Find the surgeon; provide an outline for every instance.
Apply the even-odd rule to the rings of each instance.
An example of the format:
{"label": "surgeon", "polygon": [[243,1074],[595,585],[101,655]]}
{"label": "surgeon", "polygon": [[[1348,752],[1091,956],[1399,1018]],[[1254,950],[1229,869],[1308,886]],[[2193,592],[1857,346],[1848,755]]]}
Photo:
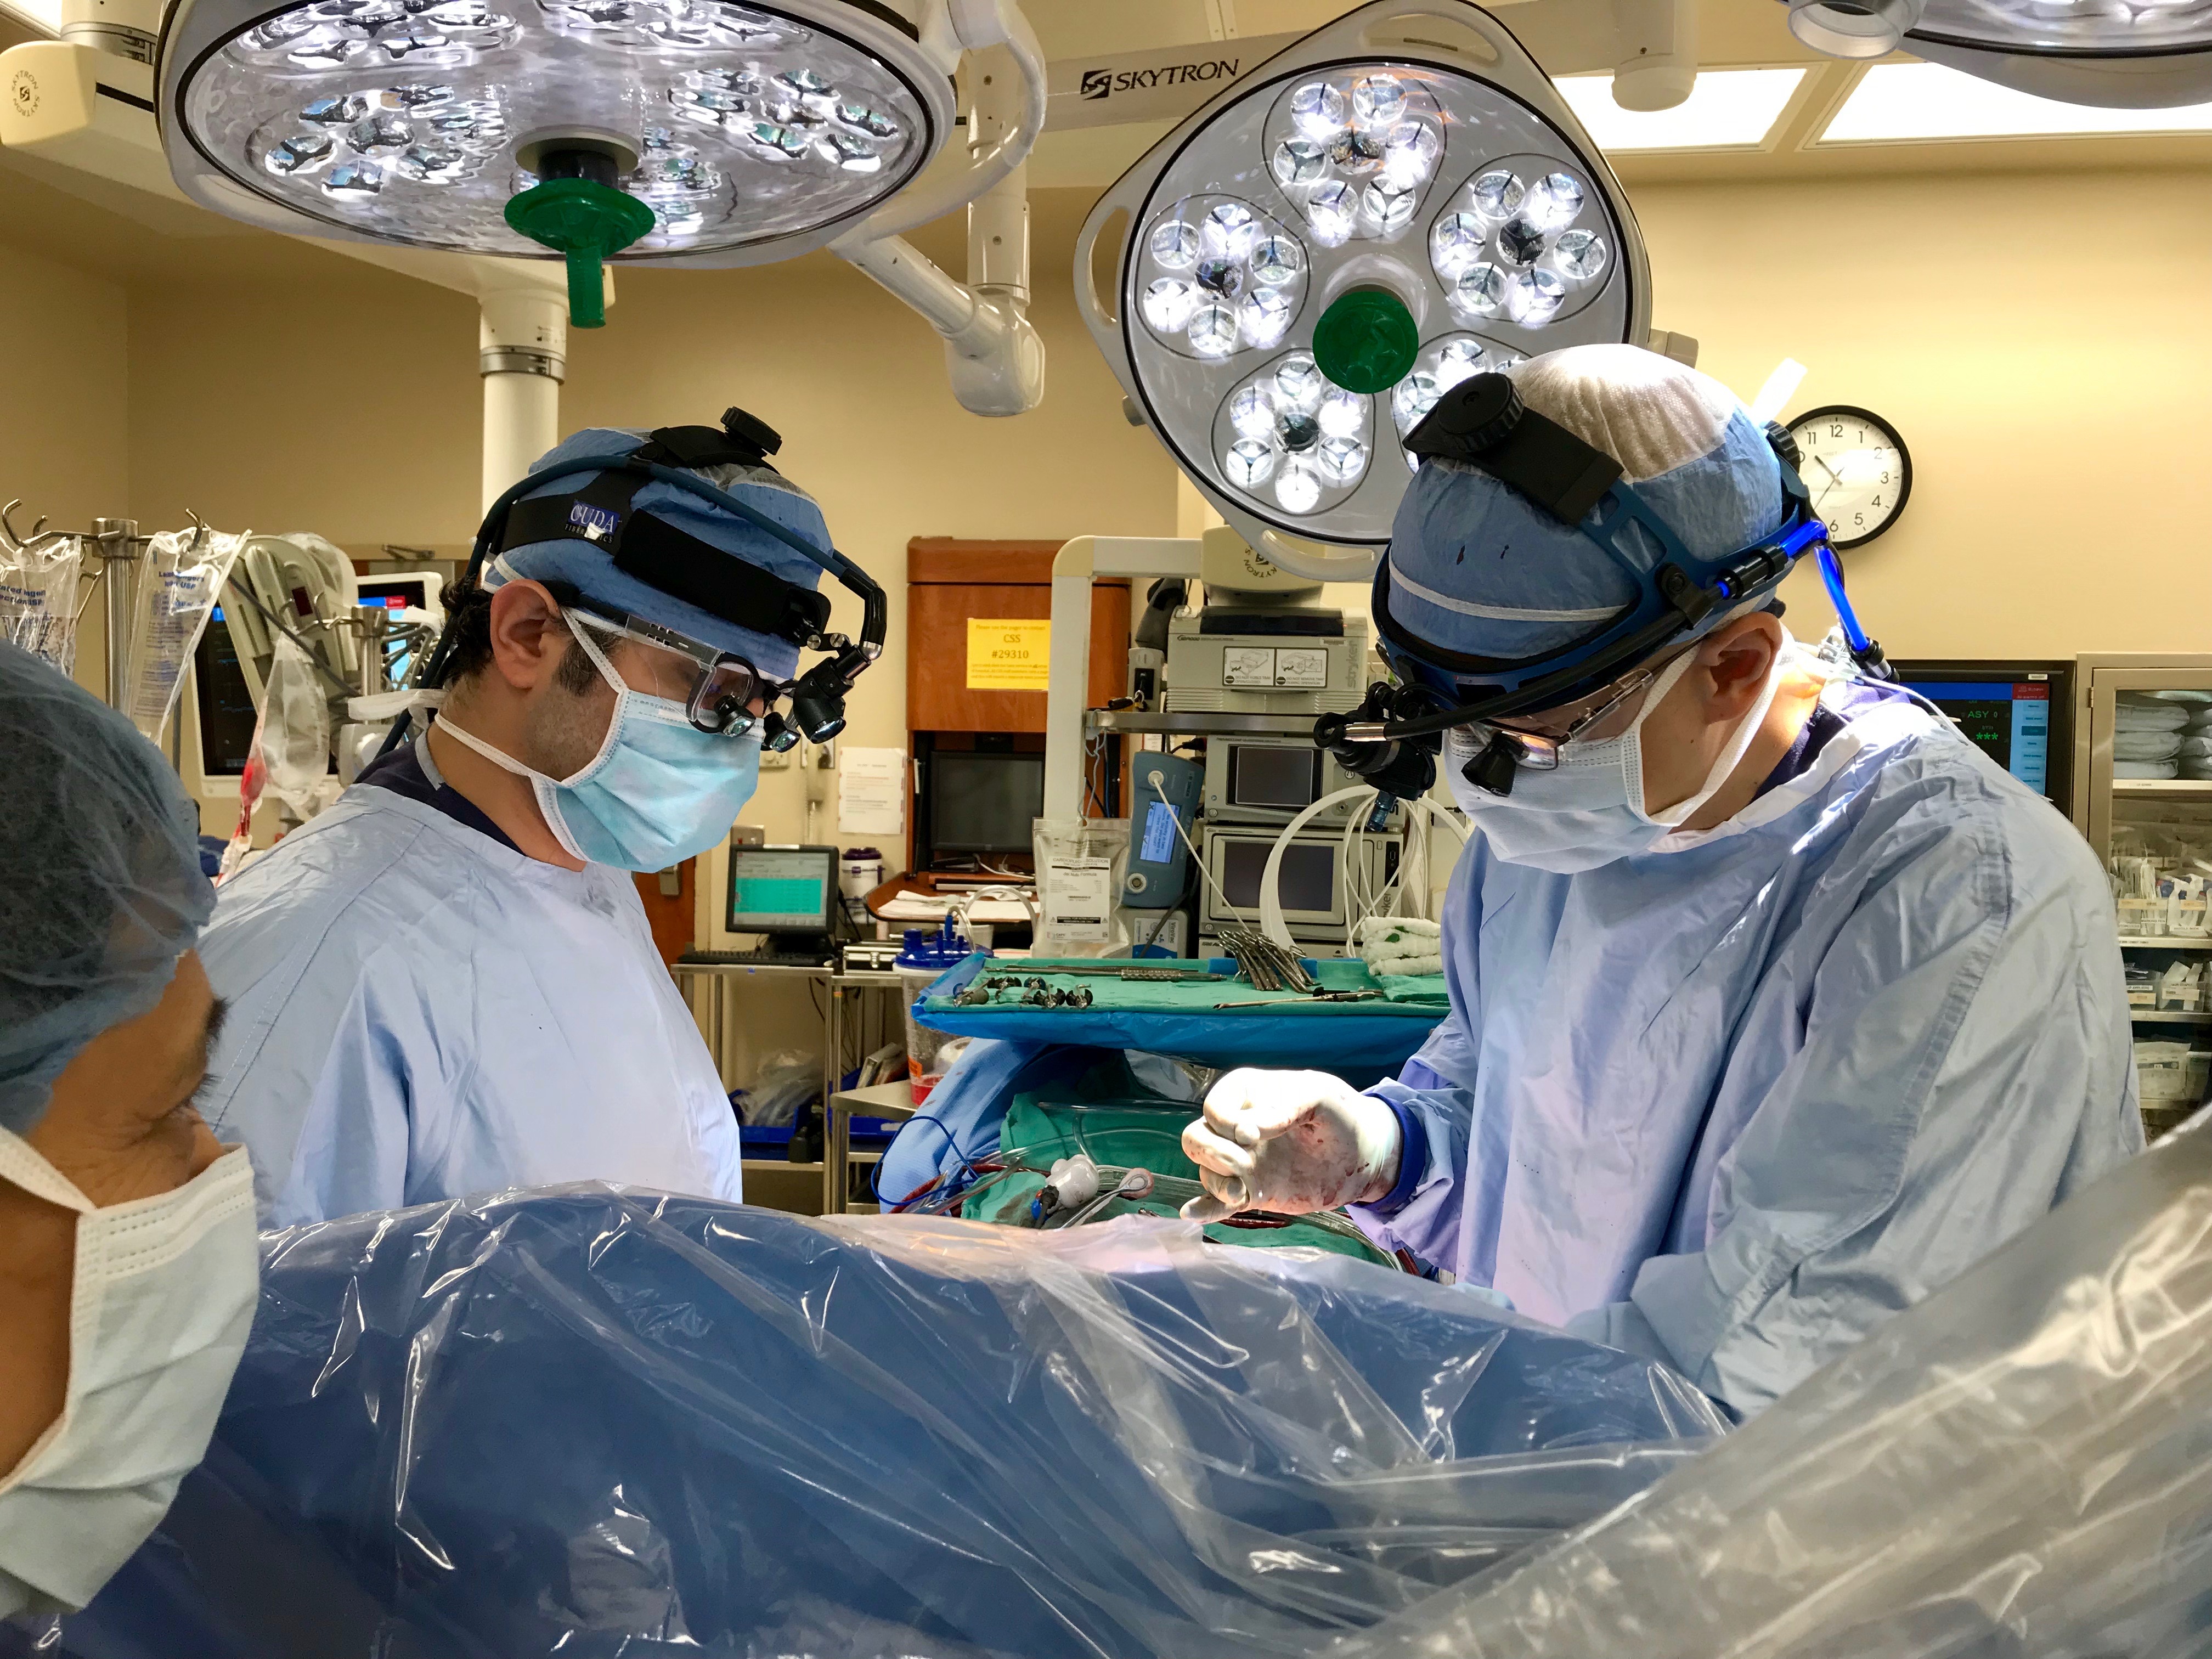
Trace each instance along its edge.
{"label": "surgeon", "polygon": [[769,461],[780,442],[772,429],[734,410],[721,428],[582,431],[536,464],[536,484],[494,510],[479,540],[483,574],[451,589],[434,722],[368,767],[334,806],[226,883],[202,950],[210,980],[233,1006],[204,1109],[213,1126],[253,1148],[265,1221],[281,1226],[495,1189],[596,1178],[732,1200],[741,1196],[739,1134],[718,1069],[654,946],[631,873],[667,868],[720,842],[755,789],[763,735],[796,738],[772,703],[789,694],[802,644],[838,649],[842,684],[866,662],[840,636],[823,635],[830,599],[817,589],[830,546],[820,509]]}
{"label": "surgeon", "polygon": [[1811,652],[1790,638],[1772,590],[1823,539],[1790,461],[1716,380],[1626,345],[1566,349],[1453,387],[1408,441],[1419,462],[1372,593],[1377,633],[1406,686],[1327,733],[1350,763],[1385,774],[1443,734],[1441,771],[1475,830],[1452,878],[1443,929],[1451,1013],[1397,1080],[1360,1094],[1325,1073],[1239,1070],[1218,1081],[1184,1140],[1208,1191],[1192,1208],[1303,1212],[1344,1203],[1371,1233],[1571,1332],[1668,1362],[1738,1413],[1750,1414],[2142,1147],[2124,980],[2104,874],[2069,823],[1886,675],[1871,642]]}
{"label": "surgeon", "polygon": [[214,900],[198,860],[198,813],[159,752],[125,719],[29,653],[0,642],[0,775],[8,787],[0,848],[9,874],[0,889],[0,1618],[82,1607],[149,1534],[205,1449],[247,1334],[258,1295],[258,1262],[248,1153],[219,1145],[193,1107],[222,1011],[192,948]]}

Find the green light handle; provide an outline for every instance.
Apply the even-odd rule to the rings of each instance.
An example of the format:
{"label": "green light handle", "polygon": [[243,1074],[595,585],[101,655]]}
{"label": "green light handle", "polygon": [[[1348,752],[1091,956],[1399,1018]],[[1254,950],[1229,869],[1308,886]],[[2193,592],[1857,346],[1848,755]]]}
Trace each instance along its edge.
{"label": "green light handle", "polygon": [[605,325],[603,261],[596,249],[575,248],[566,253],[570,326],[579,328],[598,328]]}

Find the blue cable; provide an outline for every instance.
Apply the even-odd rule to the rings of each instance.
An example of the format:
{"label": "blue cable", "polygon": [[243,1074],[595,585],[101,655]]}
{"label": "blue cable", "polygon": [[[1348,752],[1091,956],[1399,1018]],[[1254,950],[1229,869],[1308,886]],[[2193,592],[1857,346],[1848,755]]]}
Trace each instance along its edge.
{"label": "blue cable", "polygon": [[1832,546],[1824,539],[1818,544],[1817,556],[1821,577],[1843,630],[1846,644],[1856,658],[1868,650],[1869,642],[1845,593],[1840,563]]}
{"label": "blue cable", "polygon": [[[951,1127],[939,1118],[930,1115],[919,1115],[908,1119],[894,1137],[890,1147],[886,1148],[884,1157],[887,1158],[890,1152],[908,1129],[923,1123],[934,1124],[945,1134],[949,1146],[958,1159],[957,1167],[945,1177],[948,1184],[957,1180],[962,1172],[973,1173],[973,1155],[961,1152]],[[871,1174],[871,1193],[879,1206],[884,1202],[879,1184],[883,1159],[878,1159]]]}

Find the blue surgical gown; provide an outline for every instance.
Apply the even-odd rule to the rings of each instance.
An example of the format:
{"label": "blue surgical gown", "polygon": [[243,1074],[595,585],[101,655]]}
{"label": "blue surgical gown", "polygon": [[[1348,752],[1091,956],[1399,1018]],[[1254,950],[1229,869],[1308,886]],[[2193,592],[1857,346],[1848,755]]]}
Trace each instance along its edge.
{"label": "blue surgical gown", "polygon": [[252,1151],[264,1224],[282,1226],[500,1189],[597,1178],[732,1201],[740,1197],[740,1135],[715,1065],[657,951],[630,875],[597,865],[576,872],[528,858],[424,804],[372,786],[360,786],[225,884],[198,950],[215,990],[231,1004],[201,1109],[221,1138],[244,1140]]}
{"label": "blue surgical gown", "polygon": [[1666,1360],[1739,1412],[1754,1413],[1896,1312],[1940,1285],[2142,1146],[2124,977],[2109,889],[2093,853],[2062,815],[1915,703],[1851,696],[1846,682],[1826,694],[1850,716],[1802,774],[1769,790],[1726,825],[1583,873],[1565,877],[1497,860],[1476,835],[1453,876],[1443,929],[1452,1013],[1397,1081],[1370,1091],[1397,1104],[1427,1149],[1384,1206],[1354,1210],[1377,1238],[1509,1295],[1519,1310],[1594,1339]]}

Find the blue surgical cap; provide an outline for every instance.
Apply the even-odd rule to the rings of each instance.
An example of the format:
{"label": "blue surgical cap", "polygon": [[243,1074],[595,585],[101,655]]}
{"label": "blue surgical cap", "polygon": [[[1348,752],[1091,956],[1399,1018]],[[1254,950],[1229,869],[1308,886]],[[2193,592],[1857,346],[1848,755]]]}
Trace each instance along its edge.
{"label": "blue surgical cap", "polygon": [[[1388,556],[1390,616],[1405,633],[1451,652],[1516,661],[1538,657],[1579,641],[1637,599],[1640,589],[1632,575],[1589,537],[1550,516],[1511,487],[1468,465],[1431,458],[1421,465],[1397,513]],[[1588,345],[1544,355],[1508,370],[1525,404],[1621,462],[1628,482],[1697,557],[1717,560],[1752,544],[1778,529],[1784,511],[1780,464],[1761,429],[1731,392],[1715,380],[1662,356],[1626,345]],[[1632,524],[1617,540],[1640,573],[1655,568],[1664,555],[1656,540]],[[1699,631],[1717,627],[1738,608],[1716,612]]]}
{"label": "blue surgical cap", "polygon": [[92,1037],[155,1006],[213,908],[214,892],[200,866],[198,811],[158,750],[125,718],[29,652],[0,641],[0,777],[7,781],[8,808],[0,840],[8,854],[0,903],[0,1127],[22,1133],[46,1113],[53,1081]]}
{"label": "blue surgical cap", "polygon": [[[581,541],[565,539],[525,544],[510,550],[483,578],[493,588],[508,577],[570,582],[587,598],[747,659],[763,672],[778,679],[794,676],[799,648],[786,639],[736,625],[617,569],[608,550]],[[792,584],[812,590],[818,586],[822,568],[770,533],[679,488],[656,480],[646,482],[633,499],[633,506]],[[727,464],[695,470],[697,476],[825,551],[831,545],[825,521],[813,498],[768,466]],[[587,428],[568,438],[532,465],[533,472],[574,459],[627,453],[646,441],[649,433],[622,429]],[[569,473],[526,498],[572,493],[585,488],[598,472]]]}

